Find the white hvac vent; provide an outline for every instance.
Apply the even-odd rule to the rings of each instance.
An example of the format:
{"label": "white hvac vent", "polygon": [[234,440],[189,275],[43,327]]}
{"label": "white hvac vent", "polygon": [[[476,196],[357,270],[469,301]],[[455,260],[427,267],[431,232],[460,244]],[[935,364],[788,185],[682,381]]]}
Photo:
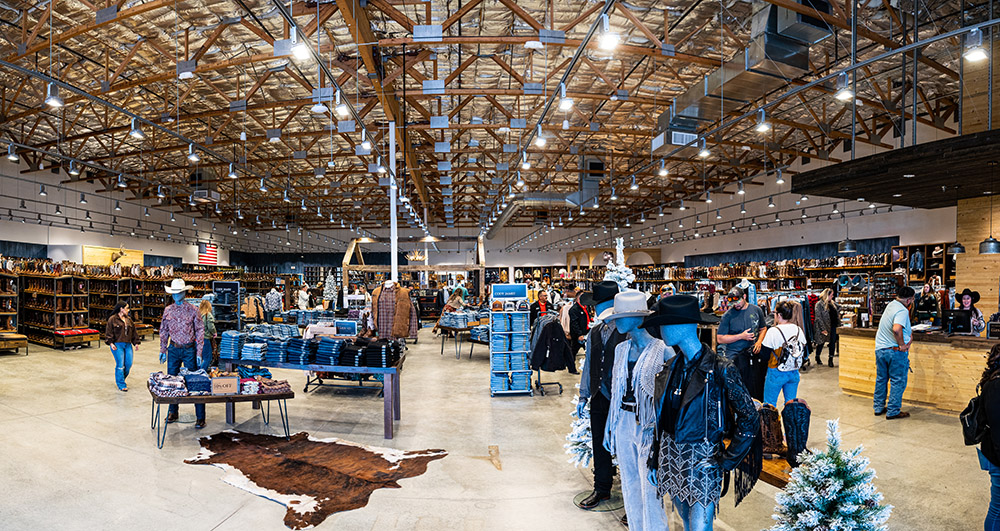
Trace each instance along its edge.
{"label": "white hvac vent", "polygon": [[212,190],[199,189],[194,191],[193,197],[196,202],[204,203],[213,202],[219,202],[221,198],[219,192]]}
{"label": "white hvac vent", "polygon": [[698,137],[697,134],[675,131],[671,131],[671,144],[677,146],[683,146],[696,141]]}

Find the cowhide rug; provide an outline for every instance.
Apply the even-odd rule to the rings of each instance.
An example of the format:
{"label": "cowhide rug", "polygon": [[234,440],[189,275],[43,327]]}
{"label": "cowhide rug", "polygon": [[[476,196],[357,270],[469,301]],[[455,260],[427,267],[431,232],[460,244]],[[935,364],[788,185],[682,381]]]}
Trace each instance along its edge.
{"label": "cowhide rug", "polygon": [[324,521],[330,514],[366,506],[372,492],[380,488],[400,488],[398,480],[418,476],[426,472],[428,463],[447,456],[444,450],[428,450],[409,452],[393,449],[369,447],[337,439],[314,439],[304,432],[296,433],[288,440],[278,436],[253,434],[229,430],[218,434],[201,438],[202,451],[195,457],[184,462],[191,464],[212,464],[229,472],[222,481],[287,506],[284,524],[291,529],[307,529]]}

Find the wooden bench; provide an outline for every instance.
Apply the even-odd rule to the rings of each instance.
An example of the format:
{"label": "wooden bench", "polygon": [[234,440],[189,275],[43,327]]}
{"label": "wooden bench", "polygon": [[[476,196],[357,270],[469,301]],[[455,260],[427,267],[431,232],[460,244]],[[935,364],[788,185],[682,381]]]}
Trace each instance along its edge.
{"label": "wooden bench", "polygon": [[[264,424],[269,425],[270,401],[277,401],[283,429],[286,437],[290,438],[287,404],[287,399],[295,398],[294,392],[276,394],[232,395],[208,395],[169,397],[162,397],[155,394],[147,382],[147,387],[152,398],[151,411],[151,429],[156,429],[157,447],[162,449],[165,439],[167,430],[166,415],[161,422],[160,409],[161,404],[203,404],[222,403],[227,404],[227,423],[235,424],[234,420],[229,417],[229,407],[236,402],[254,402],[255,408],[260,408]],[[267,402],[267,409],[260,407],[260,402]]]}
{"label": "wooden bench", "polygon": [[790,479],[790,467],[785,459],[781,458],[776,458],[772,459],[763,459],[762,471],[759,479],[767,483],[780,489],[785,488]]}

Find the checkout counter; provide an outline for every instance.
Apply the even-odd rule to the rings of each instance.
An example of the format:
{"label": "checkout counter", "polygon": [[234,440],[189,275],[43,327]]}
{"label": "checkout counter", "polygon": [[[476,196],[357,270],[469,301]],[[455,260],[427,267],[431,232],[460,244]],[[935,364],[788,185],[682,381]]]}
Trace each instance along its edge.
{"label": "checkout counter", "polygon": [[[949,413],[961,412],[975,394],[990,348],[999,341],[980,337],[956,335],[950,337],[941,332],[914,332],[909,357],[911,371],[903,397],[904,402],[925,407],[930,407]],[[876,376],[875,355],[875,328],[838,328],[840,351],[839,384],[841,389],[848,394],[872,398]]]}

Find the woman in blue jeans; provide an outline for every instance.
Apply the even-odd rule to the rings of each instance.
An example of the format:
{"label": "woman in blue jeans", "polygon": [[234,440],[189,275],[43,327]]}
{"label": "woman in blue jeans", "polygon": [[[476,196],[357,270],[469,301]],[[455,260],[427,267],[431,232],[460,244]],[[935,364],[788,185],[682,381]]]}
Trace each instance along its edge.
{"label": "woman in blue jeans", "polygon": [[982,406],[986,415],[987,428],[978,451],[981,468],[990,474],[991,482],[991,499],[984,524],[984,531],[1000,531],[1000,429],[994,434],[989,426],[1000,426],[1000,344],[993,346],[989,354],[986,367],[980,380]]}
{"label": "woman in blue jeans", "polygon": [[129,315],[130,308],[127,302],[118,302],[114,307],[107,322],[104,341],[108,344],[116,362],[115,375],[116,384],[120,391],[129,391],[125,381],[129,373],[133,359],[133,347],[140,343],[140,339]]}
{"label": "woman in blue jeans", "polygon": [[782,392],[784,402],[797,398],[797,389],[800,380],[799,371],[804,359],[806,341],[805,334],[799,326],[792,322],[795,314],[795,305],[788,300],[777,303],[775,310],[775,326],[770,327],[759,342],[754,348],[754,352],[758,353],[762,346],[772,351],[764,385],[763,401],[777,407],[778,394]]}

